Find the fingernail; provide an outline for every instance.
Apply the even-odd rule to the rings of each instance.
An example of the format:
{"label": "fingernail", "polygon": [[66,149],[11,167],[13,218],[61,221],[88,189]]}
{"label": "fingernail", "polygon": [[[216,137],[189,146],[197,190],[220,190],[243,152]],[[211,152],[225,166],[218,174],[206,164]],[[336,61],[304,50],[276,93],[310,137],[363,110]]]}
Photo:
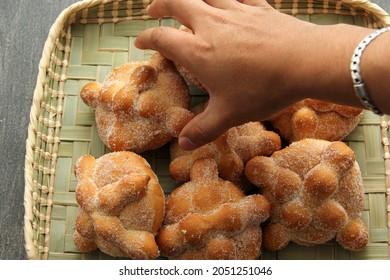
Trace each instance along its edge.
{"label": "fingernail", "polygon": [[185,150],[193,150],[197,148],[199,146],[192,142],[192,140],[187,137],[183,136],[184,137],[179,137],[178,141],[181,148]]}

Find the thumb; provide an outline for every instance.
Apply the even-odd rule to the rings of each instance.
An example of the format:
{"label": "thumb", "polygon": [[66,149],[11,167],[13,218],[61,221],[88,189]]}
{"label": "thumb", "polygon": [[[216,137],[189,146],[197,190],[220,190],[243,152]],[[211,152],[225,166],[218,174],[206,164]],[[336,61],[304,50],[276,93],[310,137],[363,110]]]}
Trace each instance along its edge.
{"label": "thumb", "polygon": [[227,115],[227,110],[218,110],[218,108],[215,108],[209,104],[203,112],[195,116],[182,130],[179,136],[178,142],[180,147],[185,150],[191,150],[195,149],[216,139],[232,126],[234,125],[229,119]]}

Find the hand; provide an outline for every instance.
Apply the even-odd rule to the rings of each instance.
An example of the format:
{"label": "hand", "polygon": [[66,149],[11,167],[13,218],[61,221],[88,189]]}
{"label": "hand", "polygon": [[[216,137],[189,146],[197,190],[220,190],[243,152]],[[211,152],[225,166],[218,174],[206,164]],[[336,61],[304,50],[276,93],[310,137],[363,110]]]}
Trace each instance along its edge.
{"label": "hand", "polygon": [[[344,86],[344,90],[348,85],[352,88],[347,94],[354,95],[348,69],[350,56],[342,55],[348,51],[352,54],[352,46],[341,52],[338,50],[347,47],[341,43],[339,48],[333,44],[332,38],[337,38],[340,30],[333,28],[324,28],[281,13],[272,8],[265,0],[190,0],[155,0],[147,9],[147,14],[156,18],[171,16],[193,31],[193,34],[167,27],[159,27],[142,32],[135,42],[135,46],[141,49],[151,49],[156,50],[169,59],[181,64],[194,74],[205,87],[210,95],[209,101],[204,112],[198,115],[184,127],[180,134],[179,145],[185,149],[194,149],[215,139],[229,128],[249,121],[263,120],[280,110],[306,97],[321,96],[325,99],[337,99],[337,90],[327,96],[321,86],[327,86],[329,91],[336,87]],[[346,66],[329,68],[335,61]],[[330,50],[337,54],[327,58]],[[313,84],[317,84],[317,89],[313,90]],[[326,73],[323,69],[332,69]]]}

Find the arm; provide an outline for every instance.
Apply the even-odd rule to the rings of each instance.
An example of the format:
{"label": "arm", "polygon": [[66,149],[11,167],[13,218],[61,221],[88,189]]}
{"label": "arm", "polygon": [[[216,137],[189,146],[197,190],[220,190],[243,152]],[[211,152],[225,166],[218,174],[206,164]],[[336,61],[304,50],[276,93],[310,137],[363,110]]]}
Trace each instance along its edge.
{"label": "arm", "polygon": [[[169,59],[178,62],[195,74],[210,94],[210,99],[206,110],[194,118],[180,133],[179,144],[185,149],[192,149],[213,140],[229,128],[253,120],[263,120],[280,110],[304,98],[313,98],[345,105],[363,107],[359,99],[355,96],[349,66],[353,51],[361,40],[374,30],[345,24],[322,26],[302,21],[276,11],[263,0],[208,0],[204,1],[168,0],[155,0],[147,9],[148,14],[153,17],[173,16],[184,25],[193,30],[194,34],[167,27],[160,27],[147,30],[140,34],[135,43],[138,48],[157,50]],[[373,102],[384,113],[390,113],[390,102],[386,102],[386,95],[390,87],[390,80],[382,77],[390,77],[390,65],[382,62],[390,60],[390,52],[386,50],[386,42],[390,44],[390,31],[371,43],[364,54],[361,64],[363,78]]]}

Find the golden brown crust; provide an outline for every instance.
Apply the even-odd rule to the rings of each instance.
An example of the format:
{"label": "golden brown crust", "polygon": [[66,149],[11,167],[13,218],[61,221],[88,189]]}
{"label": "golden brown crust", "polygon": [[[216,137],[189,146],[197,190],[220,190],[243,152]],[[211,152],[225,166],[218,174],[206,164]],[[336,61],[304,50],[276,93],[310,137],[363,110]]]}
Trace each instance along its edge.
{"label": "golden brown crust", "polygon": [[312,99],[305,99],[296,103],[272,116],[269,120],[281,136],[290,143],[307,138],[312,138],[333,141],[339,141],[345,138],[348,134],[352,132],[359,122],[361,118],[363,111],[362,109],[339,105]]}
{"label": "golden brown crust", "polygon": [[159,53],[155,53],[148,62],[130,62],[113,69],[102,84],[96,82],[92,82],[84,86],[80,93],[82,100],[89,106],[95,110],[96,122],[99,135],[103,142],[113,151],[127,150],[139,153],[157,148],[169,142],[173,137],[177,137],[182,129],[193,116],[189,110],[190,102],[190,96],[186,83],[178,73],[172,62],[162,57]]}
{"label": "golden brown crust", "polygon": [[260,256],[261,236],[260,223],[269,218],[270,206],[267,200],[261,195],[246,196],[235,184],[218,178],[217,163],[211,159],[200,159],[195,161],[191,169],[191,180],[174,190],[166,199],[166,214],[163,225],[157,237],[157,242],[163,256],[173,259],[256,259]]}
{"label": "golden brown crust", "polygon": [[[281,142],[280,138],[276,133],[266,130],[262,123],[258,122],[249,122],[243,125],[231,128],[221,136],[212,142],[202,146],[192,151],[186,151],[180,148],[176,139],[171,142],[170,152],[171,160],[169,167],[170,176],[177,182],[184,182],[190,179],[190,171],[194,161],[203,158],[211,158],[217,162],[218,172],[221,178],[228,180],[245,188],[243,185],[245,183],[244,166],[247,161],[255,156],[263,155],[264,156],[269,156],[275,151],[281,149]],[[196,107],[194,113],[195,115],[203,109]]]}
{"label": "golden brown crust", "polygon": [[80,213],[76,220],[76,226],[74,234],[74,243],[82,252],[89,252],[97,248],[106,253],[113,256],[124,256],[136,259],[152,259],[157,258],[159,254],[157,245],[154,238],[162,223],[165,207],[165,201],[164,194],[156,176],[144,158],[130,151],[123,151],[106,154],[97,159],[90,156],[83,156],[75,164],[75,172],[78,182],[76,193],[76,200],[81,209]]}
{"label": "golden brown crust", "polygon": [[364,195],[361,174],[353,152],[344,142],[334,142],[312,139],[305,139],[291,144],[289,147],[276,152],[270,157],[256,157],[247,162],[245,173],[250,181],[260,187],[263,193],[271,203],[271,214],[270,223],[265,226],[263,234],[263,246],[270,250],[278,250],[283,248],[291,241],[303,245],[312,245],[321,244],[337,236],[337,240],[342,247],[351,250],[362,250],[368,242],[367,230],[363,222],[359,218],[364,206]]}
{"label": "golden brown crust", "polygon": [[347,224],[338,232],[336,240],[341,244],[344,244],[344,247],[352,251],[355,251],[365,247],[367,243],[368,237],[368,232],[365,226],[361,220],[359,219],[355,219],[353,220],[352,220]]}

